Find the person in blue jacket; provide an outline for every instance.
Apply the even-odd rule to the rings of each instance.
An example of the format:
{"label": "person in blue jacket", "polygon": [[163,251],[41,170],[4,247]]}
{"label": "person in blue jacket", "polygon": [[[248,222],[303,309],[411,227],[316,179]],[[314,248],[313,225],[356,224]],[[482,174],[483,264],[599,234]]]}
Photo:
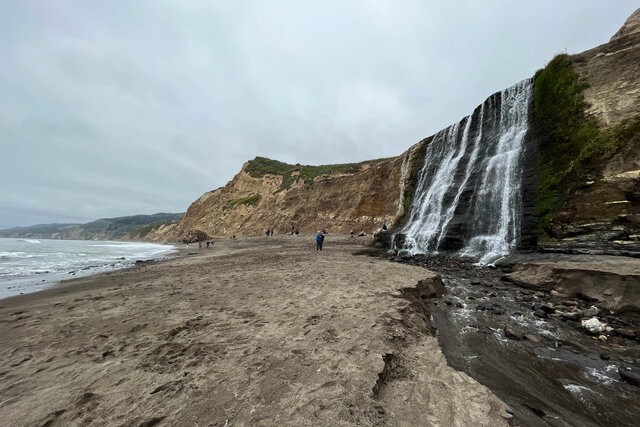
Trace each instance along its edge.
{"label": "person in blue jacket", "polygon": [[318,230],[316,237],[316,250],[318,250],[322,251],[323,242],[324,240],[324,235],[319,231]]}

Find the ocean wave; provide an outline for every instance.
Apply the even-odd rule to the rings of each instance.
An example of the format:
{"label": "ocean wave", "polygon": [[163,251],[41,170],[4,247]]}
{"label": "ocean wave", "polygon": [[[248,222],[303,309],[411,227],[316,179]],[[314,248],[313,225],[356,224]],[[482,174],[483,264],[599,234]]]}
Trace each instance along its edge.
{"label": "ocean wave", "polygon": [[40,244],[42,243],[38,240],[34,239],[21,239],[18,241],[21,241],[34,244]]}
{"label": "ocean wave", "polygon": [[33,255],[26,252],[0,252],[0,259],[5,258],[5,259],[14,258],[27,258]]}

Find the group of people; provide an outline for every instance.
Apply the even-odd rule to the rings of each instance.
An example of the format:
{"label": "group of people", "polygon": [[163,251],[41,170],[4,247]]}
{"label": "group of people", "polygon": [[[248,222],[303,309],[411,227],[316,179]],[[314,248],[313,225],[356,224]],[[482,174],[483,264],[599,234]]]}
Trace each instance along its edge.
{"label": "group of people", "polygon": [[267,237],[272,236],[273,236],[273,232],[274,233],[273,229],[267,229],[266,231],[266,235]]}
{"label": "group of people", "polygon": [[[206,241],[206,246],[208,249],[211,245],[212,248],[215,242],[216,241],[210,240],[212,241]],[[198,241],[200,250],[202,247],[202,241]],[[187,246],[188,248],[188,243]]]}

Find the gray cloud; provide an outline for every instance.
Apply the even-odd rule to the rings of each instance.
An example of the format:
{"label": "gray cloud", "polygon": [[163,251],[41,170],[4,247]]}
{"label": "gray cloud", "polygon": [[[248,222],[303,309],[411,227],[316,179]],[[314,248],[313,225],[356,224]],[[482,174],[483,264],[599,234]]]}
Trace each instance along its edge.
{"label": "gray cloud", "polygon": [[402,2],[361,0],[346,2],[229,1],[208,3],[139,1],[93,2],[6,2],[0,20],[0,160],[0,227],[56,221],[88,221],[99,217],[183,210],[204,192],[225,184],[245,161],[259,154],[284,161],[314,164],[346,162],[398,155],[412,144],[470,113],[487,96],[531,75],[557,53],[582,51],[607,41],[637,6],[635,1],[541,1],[526,5],[505,1]]}

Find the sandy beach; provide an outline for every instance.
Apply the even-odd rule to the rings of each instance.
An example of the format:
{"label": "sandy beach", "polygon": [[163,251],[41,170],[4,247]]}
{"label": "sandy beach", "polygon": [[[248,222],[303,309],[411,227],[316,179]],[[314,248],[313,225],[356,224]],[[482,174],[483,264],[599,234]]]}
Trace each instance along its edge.
{"label": "sandy beach", "polygon": [[439,277],[423,268],[388,262],[365,245],[371,240],[328,235],[323,252],[316,252],[312,235],[265,237],[216,242],[214,249],[191,247],[176,259],[66,282],[46,291],[0,300],[0,425],[116,425],[139,426],[166,425],[214,426],[255,425],[508,425],[507,406],[477,381],[449,367],[441,352],[420,294],[438,286]]}

